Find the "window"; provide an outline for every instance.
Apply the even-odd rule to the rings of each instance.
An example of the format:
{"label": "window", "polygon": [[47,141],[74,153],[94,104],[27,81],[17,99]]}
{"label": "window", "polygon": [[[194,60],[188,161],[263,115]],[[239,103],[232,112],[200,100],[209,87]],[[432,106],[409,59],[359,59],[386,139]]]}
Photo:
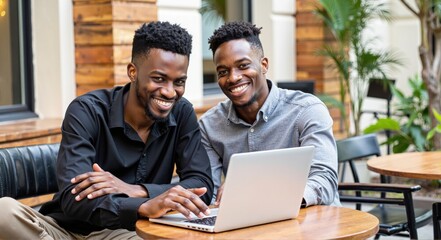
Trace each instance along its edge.
{"label": "window", "polygon": [[0,121],[7,121],[34,117],[38,116],[34,113],[33,92],[32,46],[31,35],[31,0],[0,0]]}
{"label": "window", "polygon": [[212,53],[208,45],[208,38],[212,35],[213,31],[222,25],[226,21],[234,21],[241,20],[251,22],[251,0],[202,0],[202,20],[203,24],[202,29],[203,45],[202,43],[203,51],[203,79],[204,87],[203,92],[204,96],[218,94],[222,94],[222,93],[217,83],[217,78],[212,58]]}

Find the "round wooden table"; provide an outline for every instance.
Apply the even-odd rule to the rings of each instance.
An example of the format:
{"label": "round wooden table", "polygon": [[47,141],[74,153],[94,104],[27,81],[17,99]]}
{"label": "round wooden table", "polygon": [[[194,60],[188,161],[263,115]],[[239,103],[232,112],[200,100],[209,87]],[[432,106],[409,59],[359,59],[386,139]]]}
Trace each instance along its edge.
{"label": "round wooden table", "polygon": [[301,209],[299,215],[296,219],[277,222],[219,233],[208,233],[187,229],[152,223],[145,219],[138,220],[136,224],[136,231],[138,235],[144,239],[165,239],[169,238],[178,239],[365,239],[375,235],[378,231],[379,221],[376,217],[368,213],[348,208],[328,206],[314,206],[303,209]]}
{"label": "round wooden table", "polygon": [[433,180],[441,179],[441,151],[434,151],[432,152],[410,152],[387,155],[369,159],[367,162],[367,166],[369,170],[379,173],[383,175],[403,177],[420,179]]}

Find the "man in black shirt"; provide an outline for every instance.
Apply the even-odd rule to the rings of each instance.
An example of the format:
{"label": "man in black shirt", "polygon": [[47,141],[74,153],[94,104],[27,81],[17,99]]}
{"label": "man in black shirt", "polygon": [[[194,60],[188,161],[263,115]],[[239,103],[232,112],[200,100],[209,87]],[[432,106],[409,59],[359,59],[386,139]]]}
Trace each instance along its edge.
{"label": "man in black shirt", "polygon": [[[136,237],[135,224],[138,218],[155,218],[163,215],[170,210],[176,210],[189,217],[191,212],[200,217],[209,214],[208,205],[212,197],[213,185],[208,157],[201,143],[199,127],[192,105],[183,97],[191,48],[191,37],[186,30],[166,22],[154,22],[144,25],[134,33],[132,60],[127,67],[127,73],[131,82],[123,87],[118,87],[108,90],[97,90],[78,97],[69,105],[62,126],[62,139],[57,164],[57,174],[59,190],[51,201],[43,205],[39,213],[9,198],[0,198],[0,215],[8,221],[0,221],[0,239],[77,238],[117,238],[124,239]],[[170,184],[175,165],[181,182]],[[13,209],[12,213],[4,209]]]}

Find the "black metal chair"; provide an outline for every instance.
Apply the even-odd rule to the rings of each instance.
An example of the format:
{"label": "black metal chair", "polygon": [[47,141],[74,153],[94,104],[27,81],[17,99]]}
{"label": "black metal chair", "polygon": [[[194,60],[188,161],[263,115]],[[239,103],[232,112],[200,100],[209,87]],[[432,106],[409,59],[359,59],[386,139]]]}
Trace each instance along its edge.
{"label": "black metal chair", "polygon": [[433,224],[434,239],[441,239],[441,202],[436,202],[432,204],[433,220],[432,218]]}
{"label": "black metal chair", "polygon": [[58,187],[56,177],[56,162],[59,149],[59,143],[53,144],[45,144],[21,147],[4,148],[0,150],[0,197],[11,197],[16,199],[20,199],[53,193],[58,191]]}
{"label": "black metal chair", "polygon": [[280,88],[282,88],[292,90],[299,90],[305,93],[315,94],[315,82],[312,80],[299,80],[297,81],[281,81],[277,82],[277,86]]}
{"label": "black metal chair", "polygon": [[[428,224],[432,219],[432,213],[430,209],[424,209],[414,208],[412,193],[421,189],[419,185],[413,186],[398,184],[385,183],[385,178],[381,177],[381,183],[376,184],[372,183],[360,183],[354,161],[364,158],[374,156],[380,156],[381,154],[375,133],[366,135],[357,136],[337,141],[339,168],[341,171],[341,165],[346,164],[350,165],[352,174],[354,179],[354,183],[342,182],[339,183],[340,201],[345,202],[356,203],[356,209],[361,210],[361,204],[371,204],[371,209],[367,211],[376,216],[379,220],[380,224],[379,231],[375,238],[377,239],[382,235],[394,235],[409,236],[413,239],[418,239],[417,228]],[[396,193],[392,195],[386,193]]]}

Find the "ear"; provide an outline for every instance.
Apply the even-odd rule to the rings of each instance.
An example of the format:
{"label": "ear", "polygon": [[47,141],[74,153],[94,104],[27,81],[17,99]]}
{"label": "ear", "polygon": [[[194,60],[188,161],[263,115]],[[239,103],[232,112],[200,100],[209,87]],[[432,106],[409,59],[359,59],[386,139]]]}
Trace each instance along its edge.
{"label": "ear", "polygon": [[262,73],[265,74],[268,72],[269,66],[268,58],[267,57],[263,57],[261,60],[261,63]]}
{"label": "ear", "polygon": [[133,63],[129,63],[127,66],[127,74],[131,82],[134,82],[136,79],[137,74],[137,70],[135,64]]}

